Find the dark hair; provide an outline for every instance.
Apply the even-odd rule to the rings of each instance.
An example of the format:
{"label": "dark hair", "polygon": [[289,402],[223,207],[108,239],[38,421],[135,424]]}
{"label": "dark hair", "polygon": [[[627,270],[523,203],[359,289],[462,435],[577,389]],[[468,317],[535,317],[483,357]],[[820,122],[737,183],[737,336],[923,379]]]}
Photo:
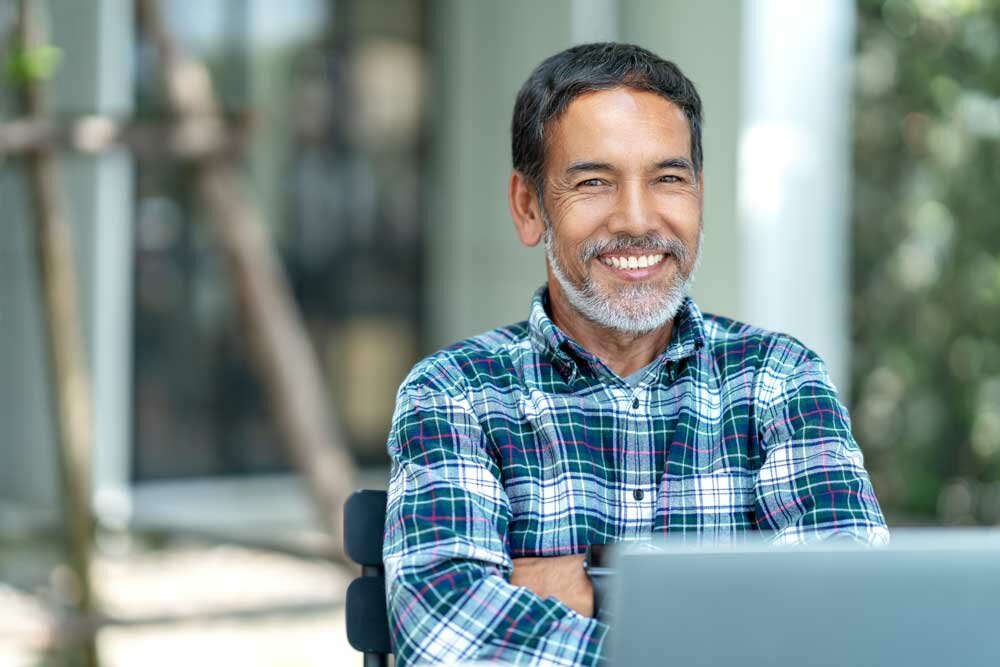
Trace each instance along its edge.
{"label": "dark hair", "polygon": [[696,175],[700,173],[702,166],[701,132],[702,118],[701,100],[692,82],[684,76],[677,66],[638,46],[610,42],[578,45],[551,56],[537,66],[520,89],[515,103],[511,127],[512,165],[533,184],[540,195],[545,161],[546,127],[564,113],[573,99],[584,93],[622,87],[655,93],[677,105],[688,119],[693,167]]}

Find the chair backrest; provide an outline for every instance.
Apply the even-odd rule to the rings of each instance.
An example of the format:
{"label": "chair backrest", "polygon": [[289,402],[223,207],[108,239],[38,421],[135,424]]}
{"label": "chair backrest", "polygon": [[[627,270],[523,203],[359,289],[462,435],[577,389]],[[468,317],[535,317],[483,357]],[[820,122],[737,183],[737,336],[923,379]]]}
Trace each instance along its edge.
{"label": "chair backrest", "polygon": [[344,507],[344,538],[345,550],[350,559],[362,566],[362,575],[354,580],[348,588],[345,603],[348,640],[352,647],[365,654],[364,663],[365,667],[388,664],[387,656],[392,653],[389,631],[382,552],[387,495],[385,491],[361,490],[351,495]]}

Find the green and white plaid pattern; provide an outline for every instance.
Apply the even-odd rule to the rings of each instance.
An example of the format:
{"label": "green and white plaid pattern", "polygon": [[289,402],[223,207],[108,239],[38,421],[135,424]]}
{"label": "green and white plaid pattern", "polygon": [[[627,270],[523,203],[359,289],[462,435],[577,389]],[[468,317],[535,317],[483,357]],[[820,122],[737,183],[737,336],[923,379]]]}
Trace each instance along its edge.
{"label": "green and white plaid pattern", "polygon": [[599,662],[607,625],[579,615],[554,598],[544,599],[509,583],[513,557],[578,554],[589,544],[641,539],[662,533],[691,541],[736,541],[755,529],[773,531],[774,541],[791,544],[840,536],[876,545],[888,541],[888,532],[848,419],[820,358],[793,338],[702,313],[689,298],[680,309],[670,345],[634,387],[561,332],[546,314],[548,294],[544,287],[534,297],[529,321],[498,329],[458,344],[420,361],[401,386],[388,444],[392,462],[384,549],[390,622],[398,665],[496,659],[514,664],[589,665]]}

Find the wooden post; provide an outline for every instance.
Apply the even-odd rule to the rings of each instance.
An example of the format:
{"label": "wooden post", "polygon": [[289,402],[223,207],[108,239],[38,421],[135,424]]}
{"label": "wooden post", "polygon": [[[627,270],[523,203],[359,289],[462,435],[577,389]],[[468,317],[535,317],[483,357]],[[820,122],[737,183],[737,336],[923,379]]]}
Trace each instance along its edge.
{"label": "wooden post", "polygon": [[[68,227],[54,152],[51,148],[41,147],[27,153],[25,160],[31,203],[34,214],[35,249],[46,322],[53,404],[63,508],[70,564],[75,580],[76,604],[82,616],[89,620],[96,616],[90,573],[93,521],[90,495],[90,471],[92,428],[91,385],[84,352],[83,324],[80,318],[71,234]],[[17,36],[19,58],[29,59],[46,47],[47,38],[44,24],[35,12],[40,10],[31,0],[20,0]],[[21,99],[27,115],[42,120],[47,112],[42,76],[26,67],[20,74]],[[98,660],[95,635],[89,634],[83,641],[82,649],[86,666],[96,667]]]}

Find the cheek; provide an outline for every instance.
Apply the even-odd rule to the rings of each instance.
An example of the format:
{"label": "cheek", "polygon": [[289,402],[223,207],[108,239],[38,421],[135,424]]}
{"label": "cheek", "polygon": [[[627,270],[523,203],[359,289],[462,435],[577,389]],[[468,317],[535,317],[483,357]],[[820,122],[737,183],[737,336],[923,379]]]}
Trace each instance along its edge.
{"label": "cheek", "polygon": [[604,216],[600,214],[595,214],[593,210],[586,211],[581,207],[564,217],[560,217],[559,221],[553,221],[555,246],[564,254],[570,254],[574,260],[578,258],[581,246],[596,236],[600,229]]}
{"label": "cheek", "polygon": [[686,189],[663,193],[657,199],[659,206],[663,209],[675,212],[673,213],[679,217],[697,216],[701,209],[701,199],[695,191]]}
{"label": "cheek", "polygon": [[607,193],[586,193],[574,192],[554,199],[552,210],[555,219],[561,221],[564,227],[572,227],[575,236],[585,235],[593,231],[608,214],[614,210],[614,198]]}
{"label": "cheek", "polygon": [[676,235],[682,239],[696,241],[698,234],[702,212],[699,198],[688,196],[669,196],[660,200],[658,207],[661,215],[670,225]]}
{"label": "cheek", "polygon": [[580,256],[581,250],[581,244],[585,241],[581,239],[563,237],[561,238],[557,237],[556,246],[556,252],[563,267],[571,273],[576,274],[584,270],[581,266]]}

